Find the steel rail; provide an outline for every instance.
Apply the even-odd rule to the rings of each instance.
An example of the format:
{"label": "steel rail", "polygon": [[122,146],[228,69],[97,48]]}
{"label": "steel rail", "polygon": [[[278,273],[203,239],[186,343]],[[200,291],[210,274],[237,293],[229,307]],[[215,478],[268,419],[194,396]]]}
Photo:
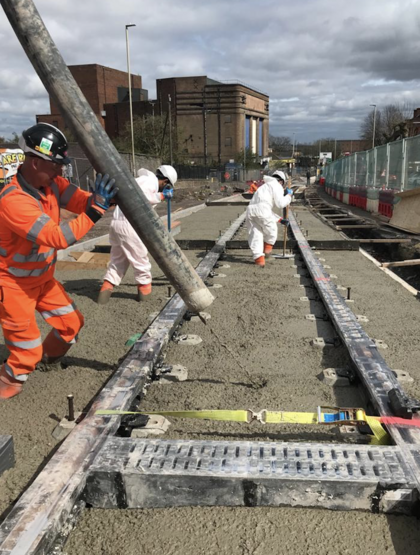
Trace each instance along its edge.
{"label": "steel rail", "polygon": [[[97,409],[119,409],[128,410],[152,373],[153,367],[186,312],[187,306],[177,293],[172,298],[142,336],[135,344],[121,365],[98,395],[84,420],[75,428],[31,485],[23,494],[0,527],[0,555],[47,555],[65,523],[69,520],[74,506],[78,500],[85,486],[88,469],[107,439],[116,432],[120,424],[120,418],[94,415]],[[201,279],[205,279],[224,251],[226,242],[233,237],[245,220],[245,212],[239,216],[219,239],[214,247],[197,266],[196,270]]]}

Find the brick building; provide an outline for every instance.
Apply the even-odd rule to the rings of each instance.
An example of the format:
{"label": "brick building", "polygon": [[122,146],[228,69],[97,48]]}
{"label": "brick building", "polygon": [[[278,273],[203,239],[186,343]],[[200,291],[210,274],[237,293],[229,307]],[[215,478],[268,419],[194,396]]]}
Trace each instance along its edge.
{"label": "brick building", "polygon": [[337,140],[337,157],[344,154],[348,152],[351,153],[359,152],[371,149],[372,147],[372,141],[368,140],[358,139],[353,140]]}
{"label": "brick building", "polygon": [[[268,154],[269,97],[241,83],[225,84],[203,76],[157,79],[157,101],[133,102],[133,114],[138,116],[166,114],[171,108],[172,120],[180,138],[180,151],[184,152],[188,160],[200,164],[222,164],[236,157],[245,146],[262,158]],[[129,106],[119,103],[105,105],[106,115],[105,129],[111,138],[117,137],[125,128],[129,120]]]}
{"label": "brick building", "polygon": [[408,137],[412,137],[416,136],[420,134],[420,108],[416,108],[415,110],[414,108],[413,118],[407,120],[408,133]]}
{"label": "brick building", "polygon": [[237,83],[227,84],[216,81],[204,76],[161,79],[157,80],[157,100],[164,112],[169,109],[168,99],[170,95],[172,114],[176,125],[181,132],[181,150],[187,154],[189,159],[201,163],[224,163],[236,157],[241,150],[248,148],[261,158],[268,155],[269,97],[243,84]]}
{"label": "brick building", "polygon": [[[109,103],[120,103],[129,108],[129,102],[128,77],[127,72],[117,70],[96,64],[81,65],[69,66],[70,71],[103,127],[105,127],[105,120],[106,114],[105,105]],[[60,112],[53,99],[50,96],[50,114],[36,115],[37,122],[42,122],[49,123],[56,126],[64,132],[68,129]],[[132,93],[133,101],[138,101],[147,100],[147,90],[142,89],[142,80],[141,76],[131,75]]]}
{"label": "brick building", "polygon": [[[178,150],[184,153],[188,161],[192,161],[198,164],[223,164],[237,157],[238,153],[248,148],[259,157],[266,157],[268,152],[269,96],[240,83],[222,83],[211,79],[206,76],[157,79],[157,99],[149,102],[147,91],[142,88],[142,77],[132,75],[133,116],[168,114],[170,105],[173,125],[178,131],[172,135],[179,138]],[[125,131],[130,119],[130,112],[127,73],[95,64],[86,65],[68,66],[71,72],[99,120],[112,140]],[[54,101],[50,98],[50,114],[36,115],[37,122],[51,123],[66,133],[67,127]]]}

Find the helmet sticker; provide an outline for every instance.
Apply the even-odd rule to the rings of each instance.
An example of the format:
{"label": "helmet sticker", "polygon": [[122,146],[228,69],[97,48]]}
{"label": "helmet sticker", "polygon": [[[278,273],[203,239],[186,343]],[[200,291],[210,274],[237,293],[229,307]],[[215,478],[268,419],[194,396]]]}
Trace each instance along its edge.
{"label": "helmet sticker", "polygon": [[38,150],[42,153],[47,155],[50,156],[52,155],[51,150],[51,146],[53,145],[53,141],[50,140],[46,138],[42,138],[39,147],[36,147],[36,150]]}

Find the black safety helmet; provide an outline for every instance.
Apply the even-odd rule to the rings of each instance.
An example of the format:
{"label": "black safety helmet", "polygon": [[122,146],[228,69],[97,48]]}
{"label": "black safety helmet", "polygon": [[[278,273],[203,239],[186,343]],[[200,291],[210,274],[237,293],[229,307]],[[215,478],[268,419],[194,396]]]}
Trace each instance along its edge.
{"label": "black safety helmet", "polygon": [[67,157],[68,144],[65,136],[59,129],[52,125],[45,123],[39,123],[22,132],[22,136],[19,140],[19,145],[25,153],[28,153],[56,163],[62,165],[67,165],[71,163],[71,159]]}

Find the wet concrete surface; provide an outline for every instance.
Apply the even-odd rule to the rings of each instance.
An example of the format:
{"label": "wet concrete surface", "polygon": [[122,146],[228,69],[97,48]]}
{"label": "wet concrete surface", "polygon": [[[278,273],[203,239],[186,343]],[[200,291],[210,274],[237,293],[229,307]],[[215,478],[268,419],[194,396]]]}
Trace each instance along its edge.
{"label": "wet concrete surface", "polygon": [[[230,409],[241,408],[313,411],[318,404],[364,405],[357,387],[332,389],[318,379],[323,368],[347,365],[348,357],[343,347],[322,350],[310,346],[310,340],[316,336],[333,337],[334,331],[329,323],[305,321],[305,313],[323,314],[323,305],[318,301],[303,302],[299,298],[306,294],[312,298],[311,290],[300,287],[307,279],[293,277],[300,270],[292,267],[298,260],[270,260],[265,269],[255,268],[249,250],[230,251],[219,270],[227,276],[209,280],[223,285],[222,289],[211,289],[217,299],[208,310],[212,317],[206,328],[199,322],[186,322],[181,329],[182,333],[196,333],[204,339],[200,345],[190,347],[170,342],[165,363],[186,365],[190,374],[187,381],[168,385],[153,382],[140,406],[147,410],[216,408]],[[67,555],[81,555],[87,552],[110,555],[193,555],[197,554],[262,555],[342,555],[355,553],[413,555],[418,553],[420,534],[416,518],[291,508],[176,508],[152,510],[85,510],[65,548]],[[67,358],[67,368],[46,374],[34,372],[21,395],[0,405],[0,432],[14,435],[17,454],[17,466],[0,478],[0,510],[4,510],[19,494],[39,466],[43,464],[56,445],[50,434],[55,424],[52,414],[63,416],[66,412],[66,394],[74,393],[77,410],[82,410],[108,377],[126,351],[125,342],[130,336],[145,329],[150,313],[160,310],[166,301],[167,280],[153,264],[154,286],[151,299],[142,304],[135,302],[135,285],[130,272],[105,307],[95,303],[104,270],[62,272],[57,275],[85,315],[86,324],[79,341]],[[420,325],[417,300],[357,252],[322,251],[322,256],[342,285],[351,286],[355,312],[370,318],[365,328],[372,337],[384,340],[390,346],[383,354],[391,367],[409,370],[415,381],[409,392],[419,395],[420,371],[417,366]],[[165,438],[319,441],[342,441],[334,429],[289,425],[284,427],[181,420],[173,420]],[[237,217],[238,207],[211,208],[203,210],[183,220],[181,238],[214,238]],[[331,238],[329,232],[341,236],[304,211],[301,215],[313,239]],[[196,264],[205,253],[186,250],[187,257]],[[247,238],[243,228],[236,238]]]}

